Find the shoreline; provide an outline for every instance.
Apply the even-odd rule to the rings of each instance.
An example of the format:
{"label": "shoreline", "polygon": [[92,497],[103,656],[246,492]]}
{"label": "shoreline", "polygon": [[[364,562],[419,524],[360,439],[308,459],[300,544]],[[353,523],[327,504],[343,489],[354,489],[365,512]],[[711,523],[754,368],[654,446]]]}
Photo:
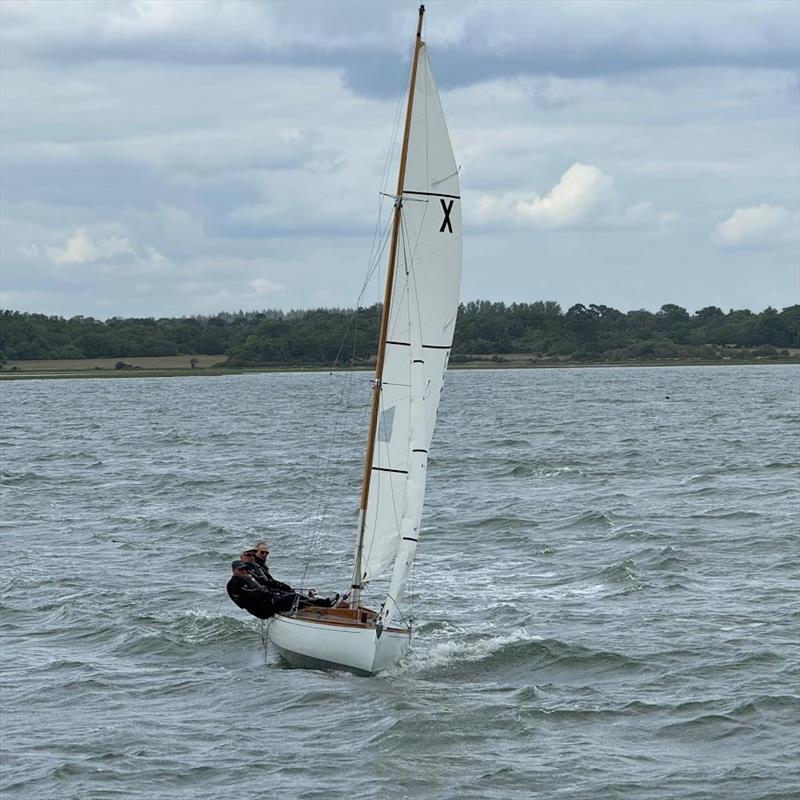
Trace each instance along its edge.
{"label": "shoreline", "polygon": [[[70,379],[158,378],[175,377],[214,377],[265,373],[344,372],[372,372],[373,366],[353,367],[306,366],[296,365],[283,367],[274,365],[261,367],[199,367],[195,368],[167,367],[139,367],[127,369],[77,367],[70,369],[47,368],[35,369],[0,369],[0,381]],[[450,364],[449,370],[558,369],[652,367],[731,366],[800,365],[800,355],[780,358],[731,359],[654,359],[650,360],[537,362],[529,359],[509,359],[505,361],[494,361],[487,359],[474,362]]]}

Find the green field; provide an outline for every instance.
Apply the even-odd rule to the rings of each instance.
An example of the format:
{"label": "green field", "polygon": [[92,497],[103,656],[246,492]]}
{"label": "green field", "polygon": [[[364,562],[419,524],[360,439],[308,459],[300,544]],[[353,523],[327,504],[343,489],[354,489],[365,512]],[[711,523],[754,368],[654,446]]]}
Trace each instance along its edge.
{"label": "green field", "polygon": [[[224,368],[226,355],[215,355],[140,357],[77,359],[21,360],[7,362],[0,371],[0,379],[46,378],[59,377],[143,377],[179,375],[204,375],[234,373],[239,371]],[[125,367],[116,367],[121,362]]]}

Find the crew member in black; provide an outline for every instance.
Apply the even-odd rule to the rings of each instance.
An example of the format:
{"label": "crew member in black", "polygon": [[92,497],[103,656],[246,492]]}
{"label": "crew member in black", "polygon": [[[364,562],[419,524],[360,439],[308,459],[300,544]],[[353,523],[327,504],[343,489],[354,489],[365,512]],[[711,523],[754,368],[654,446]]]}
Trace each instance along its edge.
{"label": "crew member in black", "polygon": [[265,562],[261,563],[257,557],[257,550],[251,549],[245,551],[240,555],[240,559],[246,563],[248,571],[254,579],[268,590],[272,592],[290,592],[294,591],[291,586],[275,579],[270,574]]}
{"label": "crew member in black", "polygon": [[291,610],[296,604],[300,608],[311,606],[330,607],[338,600],[338,596],[332,599],[308,597],[293,591],[272,591],[257,581],[248,568],[248,563],[243,560],[236,560],[231,563],[232,575],[226,587],[229,596],[236,605],[259,619],[267,619],[278,613]]}
{"label": "crew member in black", "polygon": [[261,619],[268,619],[277,612],[291,609],[295,601],[295,592],[274,592],[270,591],[256,580],[251,574],[245,561],[236,560],[231,563],[232,576],[228,582],[226,588],[228,595],[235,604],[249,613]]}
{"label": "crew member in black", "polygon": [[[250,563],[252,554],[252,564],[248,567],[256,579],[272,591],[285,592],[295,591],[292,587],[275,579],[270,573],[267,564],[267,560],[269,553],[269,548],[266,542],[258,541],[254,549],[245,551],[240,558]],[[317,597],[314,590],[308,590],[308,594],[300,594],[302,607],[303,601],[307,601],[306,605],[315,605],[325,607],[331,607],[336,605],[341,597],[337,594],[332,598],[321,598]]]}
{"label": "crew member in black", "polygon": [[246,550],[240,554],[239,559],[244,563],[250,577],[264,588],[269,588],[267,579],[260,568],[255,561],[254,550]]}

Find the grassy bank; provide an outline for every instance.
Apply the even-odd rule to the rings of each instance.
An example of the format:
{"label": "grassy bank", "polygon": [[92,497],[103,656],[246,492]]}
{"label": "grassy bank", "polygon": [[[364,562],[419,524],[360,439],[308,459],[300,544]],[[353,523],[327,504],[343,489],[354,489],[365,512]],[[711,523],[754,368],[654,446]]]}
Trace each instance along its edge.
{"label": "grassy bank", "polygon": [[212,355],[147,357],[76,359],[64,359],[9,361],[0,371],[0,379],[63,378],[118,378],[141,377],[163,377],[187,375],[208,375],[235,374],[239,370],[231,370],[224,367],[226,355]]}
{"label": "grassy bank", "polygon": [[[147,357],[118,359],[114,358],[23,361],[8,362],[0,371],[0,380],[71,378],[115,378],[205,376],[244,374],[254,372],[275,372],[330,371],[330,365],[310,365],[270,366],[247,368],[229,368],[224,366],[225,355],[214,355]],[[541,360],[529,354],[515,354],[475,357],[468,361],[455,360],[450,364],[452,369],[490,369],[607,367],[642,366],[714,366],[760,364],[800,364],[800,351],[793,351],[789,357],[740,359],[730,358],[709,360],[695,359],[664,359],[612,361],[595,361]],[[370,365],[358,369],[373,369]]]}

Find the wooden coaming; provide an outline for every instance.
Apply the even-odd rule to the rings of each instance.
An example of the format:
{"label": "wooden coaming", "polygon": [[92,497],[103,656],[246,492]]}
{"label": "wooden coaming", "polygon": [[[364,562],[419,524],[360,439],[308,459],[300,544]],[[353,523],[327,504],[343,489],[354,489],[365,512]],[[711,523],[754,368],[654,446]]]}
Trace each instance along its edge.
{"label": "wooden coaming", "polygon": [[[285,614],[281,615],[289,619],[312,622],[320,624],[357,628],[374,628],[378,616],[375,611],[362,607],[356,608],[344,607],[329,608],[323,607],[308,607],[297,611],[294,615]],[[387,632],[406,633],[405,629],[395,628],[386,628]]]}

